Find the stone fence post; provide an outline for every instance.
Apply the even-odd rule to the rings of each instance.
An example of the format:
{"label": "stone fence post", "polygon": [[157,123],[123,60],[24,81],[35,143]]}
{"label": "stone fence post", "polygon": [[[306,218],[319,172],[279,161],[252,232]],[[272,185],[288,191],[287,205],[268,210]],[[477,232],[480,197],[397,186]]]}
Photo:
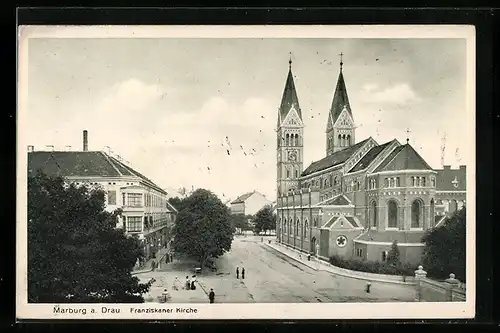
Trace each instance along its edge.
{"label": "stone fence post", "polygon": [[422,285],[421,280],[426,277],[427,272],[422,269],[424,268],[420,265],[419,265],[417,270],[415,270],[416,291],[416,301],[420,302],[422,297]]}
{"label": "stone fence post", "polygon": [[452,272],[449,276],[449,278],[445,280],[446,282],[446,301],[450,302],[453,301],[453,289],[458,288],[460,284],[460,280],[456,279],[454,274]]}

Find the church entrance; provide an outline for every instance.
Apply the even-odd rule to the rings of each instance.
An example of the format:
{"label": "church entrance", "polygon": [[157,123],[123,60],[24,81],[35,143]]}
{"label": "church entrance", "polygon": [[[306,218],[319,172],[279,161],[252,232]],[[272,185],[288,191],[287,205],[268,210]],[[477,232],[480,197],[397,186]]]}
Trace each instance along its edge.
{"label": "church entrance", "polygon": [[315,254],[316,250],[316,239],[314,236],[311,240],[310,247],[310,254],[311,252],[314,256],[316,253]]}

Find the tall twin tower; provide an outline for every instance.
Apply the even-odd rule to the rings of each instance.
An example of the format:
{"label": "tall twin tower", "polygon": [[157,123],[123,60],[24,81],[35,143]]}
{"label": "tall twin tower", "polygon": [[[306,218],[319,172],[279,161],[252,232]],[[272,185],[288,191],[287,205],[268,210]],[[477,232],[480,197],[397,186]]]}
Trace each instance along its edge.
{"label": "tall twin tower", "polygon": [[[303,171],[304,133],[304,124],[301,110],[293,78],[292,69],[292,62],[290,58],[289,65],[289,69],[282,98],[280,107],[278,112],[277,135],[277,193],[278,197],[286,194],[289,190],[298,188],[299,180],[300,176]],[[355,144],[355,125],[348,97],[342,70],[343,63],[341,58],[340,65],[340,70],[332,103],[329,112],[326,128],[326,155],[328,156],[350,146]]]}

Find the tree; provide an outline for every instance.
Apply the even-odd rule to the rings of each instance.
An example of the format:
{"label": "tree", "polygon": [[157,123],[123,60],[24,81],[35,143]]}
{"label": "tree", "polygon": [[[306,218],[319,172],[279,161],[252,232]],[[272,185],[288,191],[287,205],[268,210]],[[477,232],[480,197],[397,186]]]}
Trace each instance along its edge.
{"label": "tree", "polygon": [[464,207],[445,220],[447,221],[441,226],[429,230],[423,238],[425,245],[422,263],[424,268],[427,272],[429,277],[444,279],[448,278],[450,273],[455,274],[456,278],[465,283],[466,249],[466,208]]}
{"label": "tree", "polygon": [[273,211],[272,206],[268,205],[266,205],[256,213],[256,214],[253,221],[255,225],[255,230],[257,234],[261,232],[261,231],[265,231],[272,230],[276,228],[276,217],[274,213],[273,215]]}
{"label": "tree", "polygon": [[173,229],[174,238],[173,243],[173,248],[175,252],[183,254],[198,260],[202,269],[208,258],[215,258],[230,250],[233,238],[234,229],[231,225],[230,220],[230,216],[227,207],[221,202],[217,196],[208,190],[198,189],[182,201],[182,208],[178,214],[177,221]]}
{"label": "tree", "polygon": [[391,245],[391,249],[388,253],[387,258],[387,264],[392,267],[396,268],[400,267],[401,262],[400,261],[400,252],[397,243],[396,239]]}
{"label": "tree", "polygon": [[248,218],[243,214],[232,214],[234,215],[230,215],[230,220],[231,226],[235,229],[239,229],[242,231],[248,230],[249,229]]}
{"label": "tree", "polygon": [[140,284],[138,278],[132,276],[131,272],[136,262],[143,254],[138,240],[125,235],[123,229],[116,229],[117,212],[109,213],[105,211],[105,195],[101,189],[91,189],[85,186],[77,187],[71,184],[67,185],[62,177],[50,177],[39,171],[35,175],[28,178],[28,301],[42,303],[135,303],[144,301],[142,295],[149,290],[150,284]]}
{"label": "tree", "polygon": [[169,198],[168,201],[178,212],[182,210],[184,207],[185,199],[177,197],[173,197],[175,198]]}

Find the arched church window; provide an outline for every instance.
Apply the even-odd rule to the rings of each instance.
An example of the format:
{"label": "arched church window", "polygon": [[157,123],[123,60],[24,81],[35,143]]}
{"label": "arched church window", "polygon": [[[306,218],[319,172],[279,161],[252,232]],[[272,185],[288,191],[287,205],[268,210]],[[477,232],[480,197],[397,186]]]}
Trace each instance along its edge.
{"label": "arched church window", "polygon": [[295,146],[299,146],[299,135],[297,134],[295,134]]}
{"label": "arched church window", "polygon": [[338,183],[338,179],[336,176],[334,179],[334,185],[337,185]]}
{"label": "arched church window", "polygon": [[333,177],[330,173],[329,177],[329,181],[330,187],[333,183]]}
{"label": "arched church window", "polygon": [[299,170],[297,169],[295,169],[295,178],[298,178],[299,176]]}
{"label": "arched church window", "polygon": [[289,178],[290,178],[290,171],[288,168],[286,171],[286,177]]}
{"label": "arched church window", "polygon": [[397,228],[398,213],[398,209],[397,204],[395,201],[392,200],[388,202],[388,227],[391,228]]}
{"label": "arched church window", "polygon": [[422,205],[420,200],[416,199],[412,204],[411,209],[411,227],[414,228],[421,228],[422,210],[423,205]]}
{"label": "arched church window", "polygon": [[290,136],[287,132],[286,137],[286,146],[289,146],[290,142]]}
{"label": "arched church window", "polygon": [[328,187],[328,181],[326,178],[324,181],[324,186],[325,188]]}
{"label": "arched church window", "polygon": [[346,144],[348,147],[351,143],[350,139],[351,141],[351,139],[350,135],[347,135],[346,140]]}
{"label": "arched church window", "polygon": [[340,145],[341,147],[342,143],[342,137],[339,133],[338,138],[338,145]]}
{"label": "arched church window", "polygon": [[426,177],[422,177],[422,186],[425,187],[426,185]]}

